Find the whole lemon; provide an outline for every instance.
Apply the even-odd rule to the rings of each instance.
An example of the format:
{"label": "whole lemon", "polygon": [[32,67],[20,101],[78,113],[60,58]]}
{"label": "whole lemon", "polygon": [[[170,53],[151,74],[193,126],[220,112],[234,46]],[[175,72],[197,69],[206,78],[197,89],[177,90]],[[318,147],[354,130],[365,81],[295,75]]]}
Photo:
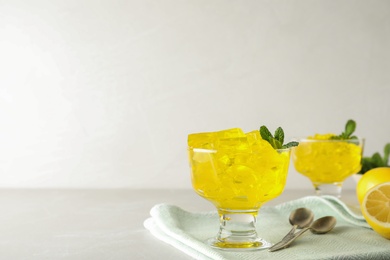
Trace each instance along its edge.
{"label": "whole lemon", "polygon": [[362,204],[365,195],[368,191],[370,189],[376,185],[386,182],[390,182],[390,167],[377,167],[379,168],[374,168],[370,170],[363,174],[356,187],[356,193],[359,203]]}

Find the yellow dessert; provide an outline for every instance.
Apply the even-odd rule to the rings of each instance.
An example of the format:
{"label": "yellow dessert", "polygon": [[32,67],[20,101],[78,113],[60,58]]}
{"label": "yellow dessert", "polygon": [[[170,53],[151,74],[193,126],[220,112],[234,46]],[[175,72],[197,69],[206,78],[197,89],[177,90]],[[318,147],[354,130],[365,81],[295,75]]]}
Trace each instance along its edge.
{"label": "yellow dessert", "polygon": [[331,138],[337,135],[331,134],[317,134],[299,143],[299,146],[294,149],[293,157],[294,165],[297,171],[306,176],[315,184],[318,183],[334,183],[343,182],[347,177],[360,171],[362,158],[363,148],[362,142],[357,139],[342,140]]}
{"label": "yellow dessert", "polygon": [[289,163],[290,153],[290,149],[275,149],[266,141],[262,139],[258,131],[253,131],[245,134],[240,128],[236,128],[215,132],[191,134],[188,136],[189,158],[191,169],[192,186],[198,194],[210,201],[220,210],[251,210],[258,209],[263,203],[272,199],[280,195],[284,188],[286,181]]}

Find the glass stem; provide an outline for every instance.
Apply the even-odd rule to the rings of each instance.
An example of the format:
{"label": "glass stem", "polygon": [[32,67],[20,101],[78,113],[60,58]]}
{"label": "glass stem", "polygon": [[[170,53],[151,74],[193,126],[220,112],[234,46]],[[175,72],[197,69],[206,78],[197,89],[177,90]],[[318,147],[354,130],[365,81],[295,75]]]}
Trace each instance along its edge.
{"label": "glass stem", "polygon": [[258,211],[241,211],[219,210],[220,224],[220,229],[216,238],[209,241],[211,246],[224,249],[241,248],[250,248],[254,249],[259,248],[265,248],[270,246],[270,244],[257,236],[256,225]]}
{"label": "glass stem", "polygon": [[342,186],[343,183],[341,182],[327,183],[321,183],[313,182],[313,186],[315,187],[316,193],[316,194],[320,196],[323,195],[330,195],[334,196],[338,198],[341,198]]}
{"label": "glass stem", "polygon": [[218,237],[222,242],[228,240],[240,242],[245,242],[245,240],[249,240],[257,238],[257,234],[255,226],[257,219],[257,213],[242,213],[228,212],[224,211],[223,214],[220,214],[220,229]]}

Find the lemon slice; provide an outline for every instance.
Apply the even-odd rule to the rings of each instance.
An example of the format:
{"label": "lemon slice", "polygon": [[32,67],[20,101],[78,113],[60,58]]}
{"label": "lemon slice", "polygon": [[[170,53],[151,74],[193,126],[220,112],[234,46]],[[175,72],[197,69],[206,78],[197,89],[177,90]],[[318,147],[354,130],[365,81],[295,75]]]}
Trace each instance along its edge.
{"label": "lemon slice", "polygon": [[365,195],[361,207],[362,213],[367,222],[373,229],[375,231],[382,236],[390,240],[390,182],[384,182],[386,183],[379,184],[371,188]]}

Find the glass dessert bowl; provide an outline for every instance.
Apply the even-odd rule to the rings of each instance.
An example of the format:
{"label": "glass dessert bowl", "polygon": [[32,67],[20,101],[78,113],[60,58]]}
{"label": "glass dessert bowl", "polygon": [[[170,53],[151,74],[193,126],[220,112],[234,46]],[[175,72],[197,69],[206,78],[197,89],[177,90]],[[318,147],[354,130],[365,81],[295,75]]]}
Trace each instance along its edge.
{"label": "glass dessert bowl", "polygon": [[220,228],[216,237],[210,239],[206,242],[214,248],[231,250],[236,249],[254,250],[268,248],[271,244],[258,236],[256,229],[257,218],[259,210],[264,203],[277,197],[283,192],[286,182],[290,158],[290,149],[275,149],[266,141],[262,139],[258,131],[253,131],[245,134],[241,129],[236,128],[217,132],[193,134],[188,136],[188,153],[191,170],[191,178],[193,188],[197,194],[214,204],[218,211],[220,220]]}
{"label": "glass dessert bowl", "polygon": [[335,139],[321,138],[321,135],[316,135],[315,137],[306,139],[299,140],[299,146],[294,148],[292,154],[292,158],[295,169],[301,174],[309,178],[314,186],[317,195],[331,195],[341,198],[342,186],[345,179],[359,172],[362,166],[362,159],[364,144],[364,139],[360,138],[346,139],[339,140]]}

